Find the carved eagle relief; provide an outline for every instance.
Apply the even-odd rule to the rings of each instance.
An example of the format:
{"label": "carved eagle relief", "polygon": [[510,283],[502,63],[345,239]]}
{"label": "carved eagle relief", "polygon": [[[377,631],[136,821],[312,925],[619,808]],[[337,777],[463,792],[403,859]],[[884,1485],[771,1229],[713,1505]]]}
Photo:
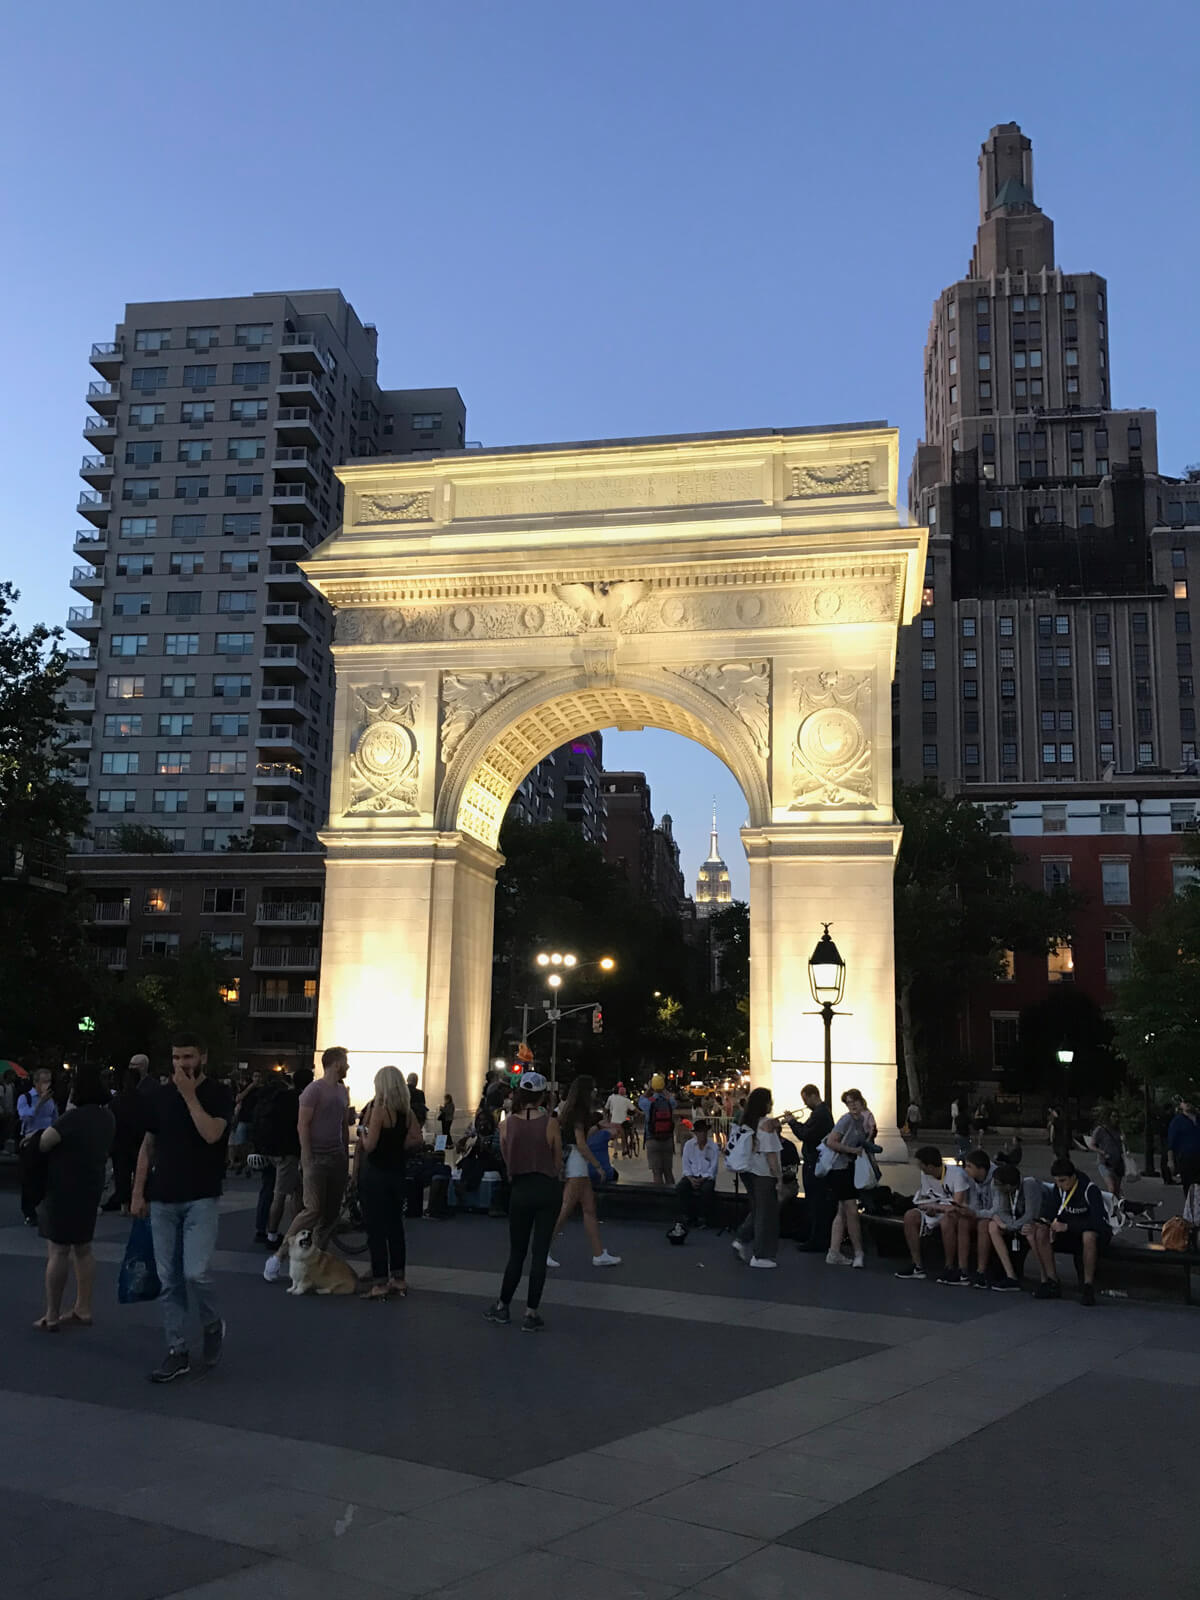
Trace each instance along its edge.
{"label": "carved eagle relief", "polygon": [[554,586],[558,598],[578,615],[586,629],[613,628],[631,607],[644,597],[649,587],[647,582],[626,580],[613,582],[573,583]]}

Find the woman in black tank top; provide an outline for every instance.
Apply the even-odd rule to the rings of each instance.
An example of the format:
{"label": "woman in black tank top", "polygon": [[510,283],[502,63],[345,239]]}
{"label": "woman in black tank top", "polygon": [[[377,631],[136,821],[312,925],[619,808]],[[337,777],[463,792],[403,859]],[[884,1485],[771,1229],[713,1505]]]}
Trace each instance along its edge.
{"label": "woman in black tank top", "polygon": [[406,1199],[406,1146],[414,1127],[407,1084],[397,1068],[391,1065],[381,1068],[374,1079],[374,1098],[361,1142],[364,1153],[358,1176],[359,1196],[367,1228],[373,1282],[366,1298],[381,1299],[407,1294],[404,1218]]}

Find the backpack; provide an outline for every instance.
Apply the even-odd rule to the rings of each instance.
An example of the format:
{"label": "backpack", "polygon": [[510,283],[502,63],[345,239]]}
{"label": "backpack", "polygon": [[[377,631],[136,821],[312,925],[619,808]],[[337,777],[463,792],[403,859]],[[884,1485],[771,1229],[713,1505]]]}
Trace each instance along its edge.
{"label": "backpack", "polygon": [[674,1113],[669,1101],[663,1095],[656,1095],[652,1101],[647,1118],[646,1137],[657,1140],[666,1140],[674,1137]]}
{"label": "backpack", "polygon": [[753,1131],[742,1125],[731,1130],[725,1158],[726,1169],[735,1173],[742,1173],[748,1170],[754,1149],[755,1141]]}

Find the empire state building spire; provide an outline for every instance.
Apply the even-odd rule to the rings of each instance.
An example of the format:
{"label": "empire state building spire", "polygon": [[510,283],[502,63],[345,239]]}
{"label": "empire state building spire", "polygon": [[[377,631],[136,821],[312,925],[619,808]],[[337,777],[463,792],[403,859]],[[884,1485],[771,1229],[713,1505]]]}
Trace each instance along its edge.
{"label": "empire state building spire", "polygon": [[709,855],[700,868],[696,882],[695,899],[697,916],[708,916],[712,910],[731,903],[732,897],[728,868],[720,855],[718,837],[716,807],[714,803]]}

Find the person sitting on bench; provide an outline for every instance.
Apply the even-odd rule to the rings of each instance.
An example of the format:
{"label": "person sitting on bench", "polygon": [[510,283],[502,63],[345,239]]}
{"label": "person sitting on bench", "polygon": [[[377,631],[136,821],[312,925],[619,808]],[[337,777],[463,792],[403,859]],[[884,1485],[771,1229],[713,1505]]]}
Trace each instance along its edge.
{"label": "person sitting on bench", "polygon": [[947,1179],[953,1193],[954,1209],[950,1217],[957,1222],[957,1242],[954,1256],[947,1254],[947,1269],[937,1278],[939,1283],[948,1285],[986,1287],[988,1281],[977,1271],[973,1278],[970,1271],[972,1245],[977,1240],[980,1223],[990,1218],[993,1206],[992,1176],[994,1170],[990,1158],[983,1149],[973,1149],[966,1153],[961,1166],[948,1170]]}
{"label": "person sitting on bench", "polygon": [[682,1154],[683,1177],[676,1186],[676,1196],[682,1208],[683,1219],[687,1227],[711,1226],[714,1218],[716,1180],[719,1166],[719,1154],[717,1146],[709,1137],[709,1125],[706,1119],[700,1118],[694,1124],[693,1135],[684,1146]]}
{"label": "person sitting on bench", "polygon": [[1069,1250],[1082,1262],[1083,1284],[1080,1303],[1092,1307],[1096,1302],[1094,1282],[1098,1254],[1107,1248],[1111,1238],[1103,1197],[1098,1186],[1077,1170],[1069,1159],[1061,1158],[1052,1163],[1051,1174],[1055,1188],[1050,1190],[1039,1230],[1047,1246],[1044,1263],[1048,1277],[1035,1292],[1035,1298],[1058,1298],[1061,1294],[1054,1254],[1055,1249]]}
{"label": "person sitting on bench", "polygon": [[896,1273],[895,1277],[909,1281],[924,1280],[927,1275],[922,1264],[921,1245],[923,1240],[936,1234],[941,1235],[948,1265],[957,1269],[958,1220],[954,1203],[955,1183],[962,1180],[962,1168],[948,1167],[937,1147],[927,1145],[916,1150],[913,1155],[922,1177],[913,1199],[913,1207],[904,1214],[904,1235],[911,1259],[910,1266]]}
{"label": "person sitting on bench", "polygon": [[977,1240],[979,1273],[988,1285],[987,1269],[993,1248],[1003,1270],[1003,1278],[990,1286],[997,1290],[1019,1291],[1020,1283],[1012,1258],[1011,1245],[1018,1236],[1023,1237],[1039,1264],[1043,1282],[1047,1276],[1042,1253],[1037,1249],[1036,1237],[1046,1194],[1046,1186],[1034,1176],[1022,1177],[1018,1167],[1011,1163],[999,1163],[992,1173],[993,1200],[991,1216],[980,1220]]}

